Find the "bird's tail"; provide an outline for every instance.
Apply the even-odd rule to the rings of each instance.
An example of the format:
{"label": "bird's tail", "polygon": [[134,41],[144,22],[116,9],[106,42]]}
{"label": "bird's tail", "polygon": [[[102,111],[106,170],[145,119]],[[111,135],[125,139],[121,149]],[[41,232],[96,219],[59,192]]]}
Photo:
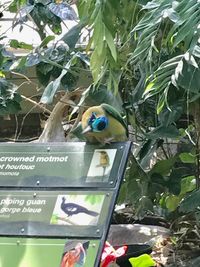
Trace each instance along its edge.
{"label": "bird's tail", "polygon": [[99,215],[99,213],[94,211],[88,210],[87,210],[86,214],[87,212],[87,214],[95,217]]}

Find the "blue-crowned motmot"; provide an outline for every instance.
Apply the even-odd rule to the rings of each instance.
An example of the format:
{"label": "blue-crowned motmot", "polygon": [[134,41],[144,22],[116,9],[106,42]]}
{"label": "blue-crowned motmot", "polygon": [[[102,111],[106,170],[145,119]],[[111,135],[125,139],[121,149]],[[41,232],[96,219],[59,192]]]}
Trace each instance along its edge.
{"label": "blue-crowned motmot", "polygon": [[128,135],[128,131],[127,126],[119,112],[114,108],[111,106],[107,104],[104,103],[98,106],[93,106],[87,109],[82,116],[82,122],[81,120],[82,129],[82,133],[85,134],[85,135],[89,142],[99,142],[103,144],[111,142],[122,141],[128,140],[127,139]]}

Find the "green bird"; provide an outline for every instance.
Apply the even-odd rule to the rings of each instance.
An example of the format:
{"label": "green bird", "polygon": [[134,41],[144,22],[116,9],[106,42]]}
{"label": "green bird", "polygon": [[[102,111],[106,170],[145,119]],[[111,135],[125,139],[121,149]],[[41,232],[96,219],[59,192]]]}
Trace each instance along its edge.
{"label": "green bird", "polygon": [[103,144],[112,142],[125,141],[127,140],[128,136],[128,129],[126,124],[119,112],[114,108],[111,106],[107,104],[104,103],[99,106],[93,106],[87,109],[82,116],[81,124],[82,126],[82,133],[85,135],[89,142],[93,143],[97,143],[98,142]]}

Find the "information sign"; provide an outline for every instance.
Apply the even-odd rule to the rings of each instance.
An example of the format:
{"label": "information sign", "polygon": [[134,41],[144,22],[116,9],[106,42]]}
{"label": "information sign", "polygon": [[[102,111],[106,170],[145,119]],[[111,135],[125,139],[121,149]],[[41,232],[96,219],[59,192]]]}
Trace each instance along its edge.
{"label": "information sign", "polygon": [[0,266],[5,267],[57,267],[99,267],[101,255],[107,235],[112,214],[126,167],[131,146],[131,142],[113,143],[105,146],[82,143],[55,143],[47,144],[43,143],[15,144],[0,144],[0,261]]}
{"label": "information sign", "polygon": [[98,187],[113,187],[122,174],[120,171],[123,171],[126,163],[122,159],[126,159],[129,152],[130,143],[117,143],[103,147],[100,147],[92,145],[87,145],[83,142],[79,143],[55,143],[47,145],[48,144],[6,144],[4,143],[0,145],[0,182],[1,186],[12,187],[46,187],[50,188],[61,187]]}

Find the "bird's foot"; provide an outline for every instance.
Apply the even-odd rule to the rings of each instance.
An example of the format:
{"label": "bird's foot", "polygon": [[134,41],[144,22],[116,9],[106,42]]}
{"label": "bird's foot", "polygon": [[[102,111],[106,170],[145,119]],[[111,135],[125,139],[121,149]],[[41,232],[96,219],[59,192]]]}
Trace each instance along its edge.
{"label": "bird's foot", "polygon": [[104,141],[105,144],[111,144],[111,143],[114,139],[114,137],[109,137],[111,138],[106,138]]}
{"label": "bird's foot", "polygon": [[105,139],[100,138],[96,138],[96,139],[99,143],[100,144],[99,148],[103,148],[106,144],[111,144],[111,143],[114,139],[114,137],[109,137],[111,138],[103,138]]}

